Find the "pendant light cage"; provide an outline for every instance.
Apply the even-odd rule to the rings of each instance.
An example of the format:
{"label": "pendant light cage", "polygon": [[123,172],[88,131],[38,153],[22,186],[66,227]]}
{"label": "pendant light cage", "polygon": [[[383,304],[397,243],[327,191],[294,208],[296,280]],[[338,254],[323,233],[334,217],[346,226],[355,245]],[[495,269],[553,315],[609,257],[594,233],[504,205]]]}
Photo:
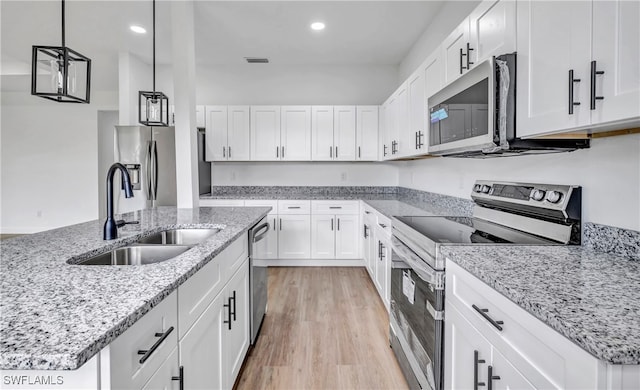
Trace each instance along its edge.
{"label": "pendant light cage", "polygon": [[58,102],[69,103],[90,103],[91,69],[91,59],[65,46],[65,1],[62,0],[62,46],[50,46],[36,45],[32,46],[32,53],[31,94]]}
{"label": "pendant light cage", "polygon": [[153,66],[152,70],[153,84],[153,91],[139,91],[139,107],[138,111],[139,115],[139,123],[148,126],[169,126],[169,101],[167,96],[163,93],[156,90],[155,75],[156,77],[156,61],[155,56],[156,50],[155,46],[156,38],[155,26],[156,16],[155,0],[153,0]]}

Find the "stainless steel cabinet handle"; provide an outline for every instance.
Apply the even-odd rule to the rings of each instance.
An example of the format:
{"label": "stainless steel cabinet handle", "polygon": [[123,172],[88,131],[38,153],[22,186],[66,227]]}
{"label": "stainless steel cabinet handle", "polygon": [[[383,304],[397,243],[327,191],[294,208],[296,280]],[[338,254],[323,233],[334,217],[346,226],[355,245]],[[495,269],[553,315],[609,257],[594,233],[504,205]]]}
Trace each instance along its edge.
{"label": "stainless steel cabinet handle", "polygon": [[503,329],[501,325],[505,324],[504,323],[503,321],[496,321],[487,314],[489,310],[487,309],[481,309],[477,306],[474,304],[472,304],[472,308],[485,318],[488,321],[497,329],[500,331],[504,330]]}
{"label": "stainless steel cabinet handle", "polygon": [[282,151],[281,155],[282,153],[282,158],[286,157],[285,156],[285,148],[286,147],[282,146]]}
{"label": "stainless steel cabinet handle", "polygon": [[459,57],[460,55],[459,62],[459,70],[460,74],[462,74],[464,69],[466,69],[463,65],[463,58],[465,55],[463,52],[463,48],[460,48]]}
{"label": "stainless steel cabinet handle", "polygon": [[172,327],[168,328],[164,333],[155,333],[155,337],[160,337],[152,346],[149,350],[138,350],[138,354],[143,356],[139,361],[140,365],[141,364],[145,363],[158,348],[162,343],[171,333],[174,329],[173,325]]}
{"label": "stainless steel cabinet handle", "polygon": [[474,49],[470,47],[470,43],[468,41],[466,44],[467,53],[466,54],[467,65],[466,69],[468,70],[470,69],[470,65],[474,64],[474,62],[471,62],[470,59],[470,54],[469,52],[474,50]]}
{"label": "stainless steel cabinet handle", "polygon": [[276,218],[274,218],[273,227],[274,232],[277,228],[276,227]]}
{"label": "stainless steel cabinet handle", "polygon": [[331,231],[335,230],[334,229],[334,221],[332,217],[331,222]]}
{"label": "stainless steel cabinet handle", "polygon": [[386,228],[387,226],[387,225],[380,223],[379,222],[379,226],[383,227],[381,228]]}
{"label": "stainless steel cabinet handle", "polygon": [[302,207],[298,206],[289,206],[286,208],[291,209],[299,209]]}
{"label": "stainless steel cabinet handle", "polygon": [[228,157],[231,158],[231,148],[229,145],[228,150]]}
{"label": "stainless steel cabinet handle", "polygon": [[226,148],[227,147],[223,146],[223,158],[226,158]]}
{"label": "stainless steel cabinet handle", "polygon": [[333,158],[333,147],[331,146],[329,147],[330,151],[330,158]]}
{"label": "stainless steel cabinet handle", "polygon": [[341,219],[337,218],[337,229],[339,232],[340,228],[340,220]]}
{"label": "stainless steel cabinet handle", "polygon": [[228,309],[228,317],[225,321],[224,319],[223,322],[224,324],[228,324],[228,330],[230,330],[232,329],[232,325],[231,314],[232,316],[231,307],[231,297],[229,297],[226,304],[223,304],[224,307]]}
{"label": "stainless steel cabinet handle", "polygon": [[276,157],[279,158],[279,148],[280,147],[276,146]]}
{"label": "stainless steel cabinet handle", "polygon": [[338,146],[336,146],[335,149],[335,157],[338,158]]}
{"label": "stainless steel cabinet handle", "polygon": [[362,147],[358,146],[358,158],[361,158],[361,148]]}
{"label": "stainless steel cabinet handle", "polygon": [[281,218],[279,219],[280,231],[282,231],[282,219]]}
{"label": "stainless steel cabinet handle", "polygon": [[331,206],[328,208],[333,209],[342,209],[342,206]]}

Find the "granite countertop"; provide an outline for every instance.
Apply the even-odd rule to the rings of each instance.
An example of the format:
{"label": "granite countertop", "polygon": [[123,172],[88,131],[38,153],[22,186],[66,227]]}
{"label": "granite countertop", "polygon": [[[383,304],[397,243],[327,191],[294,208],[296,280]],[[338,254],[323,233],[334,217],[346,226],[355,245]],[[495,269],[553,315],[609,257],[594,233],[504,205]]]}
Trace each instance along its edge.
{"label": "granite countertop", "polygon": [[[174,207],[162,207],[125,214],[123,219],[140,221],[140,225],[128,225],[119,229],[119,238],[112,241],[102,241],[103,220],[97,220],[6,240],[1,243],[0,267],[0,369],[23,369],[70,370],[78,368],[132,325],[236,239],[244,233],[270,211],[270,207],[178,209]],[[132,243],[139,238],[165,229],[194,227],[209,228],[222,228],[220,232],[177,257],[160,263],[140,266],[120,266],[70,265],[67,260],[79,261],[90,256]]]}
{"label": "granite countertop", "polygon": [[200,199],[235,199],[246,200],[250,199],[261,200],[397,200],[398,196],[394,194],[362,193],[329,193],[323,194],[303,192],[297,192],[294,191],[285,193],[264,193],[260,194],[250,193],[248,194],[239,192],[235,194],[213,195],[209,194],[205,195],[200,195]]}
{"label": "granite countertop", "polygon": [[441,246],[441,253],[517,304],[555,330],[597,358],[615,364],[640,364],[640,262],[615,255],[598,252],[579,246],[528,246],[466,245],[466,246]]}

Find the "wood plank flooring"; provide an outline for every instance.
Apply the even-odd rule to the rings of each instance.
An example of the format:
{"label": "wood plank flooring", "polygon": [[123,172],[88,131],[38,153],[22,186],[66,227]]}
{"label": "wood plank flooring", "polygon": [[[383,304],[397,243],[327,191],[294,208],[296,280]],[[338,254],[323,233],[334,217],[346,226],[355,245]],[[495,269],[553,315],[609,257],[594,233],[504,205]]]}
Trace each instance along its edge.
{"label": "wood plank flooring", "polygon": [[407,385],[389,345],[389,320],[385,309],[365,268],[295,267],[273,267],[269,269],[268,309],[257,344],[248,357],[236,386],[236,390],[281,389],[408,389]]}

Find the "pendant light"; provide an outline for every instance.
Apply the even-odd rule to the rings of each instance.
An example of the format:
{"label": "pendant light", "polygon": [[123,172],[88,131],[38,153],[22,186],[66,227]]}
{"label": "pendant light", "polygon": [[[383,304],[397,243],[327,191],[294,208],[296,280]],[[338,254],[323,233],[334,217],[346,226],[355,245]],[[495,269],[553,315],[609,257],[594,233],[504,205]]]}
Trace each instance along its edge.
{"label": "pendant light", "polygon": [[155,77],[156,73],[155,46],[155,0],[153,0],[153,84],[153,91],[139,91],[139,123],[148,126],[169,126],[168,103],[168,97],[163,93],[156,90]]}
{"label": "pendant light", "polygon": [[67,47],[65,39],[65,0],[62,0],[62,46],[32,46],[32,67],[31,94],[58,102],[75,103],[90,103],[90,89],[91,59]]}

